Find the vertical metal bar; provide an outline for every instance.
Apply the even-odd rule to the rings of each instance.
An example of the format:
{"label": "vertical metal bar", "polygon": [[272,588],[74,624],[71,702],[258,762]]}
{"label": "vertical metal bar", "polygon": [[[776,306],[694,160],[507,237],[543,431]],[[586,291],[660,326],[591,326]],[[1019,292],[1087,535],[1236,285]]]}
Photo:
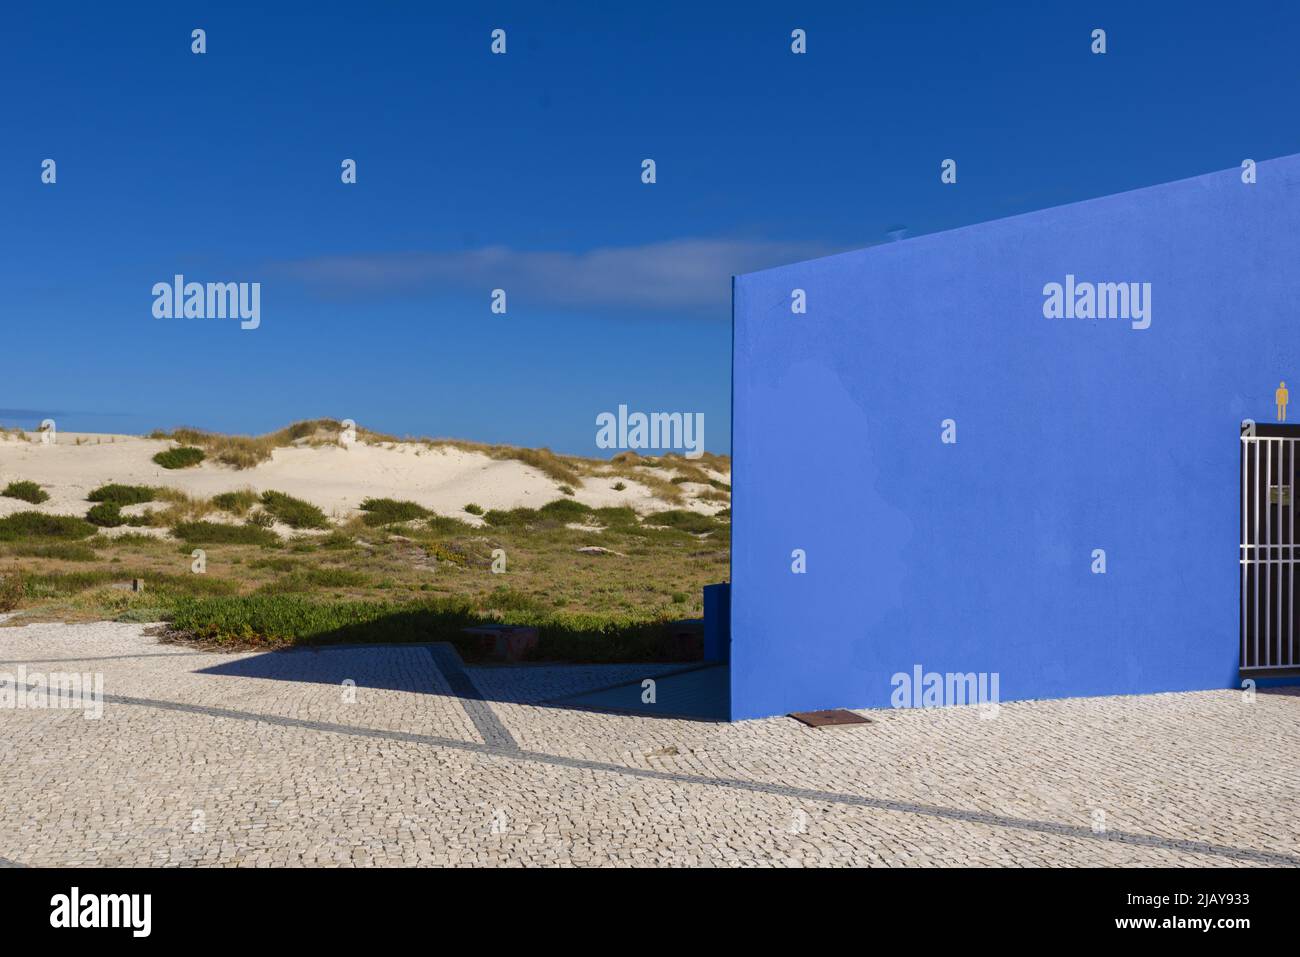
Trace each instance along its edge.
{"label": "vertical metal bar", "polygon": [[1252,565],[1254,598],[1253,605],[1254,626],[1252,630],[1252,652],[1251,665],[1257,665],[1260,627],[1259,614],[1259,593],[1260,579],[1259,556],[1260,539],[1259,508],[1260,452],[1261,441],[1257,439],[1254,443],[1255,449],[1252,487],[1253,507]]}
{"label": "vertical metal bar", "polygon": [[[1281,610],[1280,603],[1282,595],[1281,581],[1281,555],[1282,551],[1281,516],[1281,476],[1283,468],[1283,439],[1274,439],[1272,443],[1277,450],[1276,475],[1278,482],[1279,505],[1276,511],[1270,508],[1270,521],[1275,515],[1278,520],[1271,523],[1271,533],[1272,546],[1270,550],[1271,603],[1270,620],[1272,628],[1269,645],[1266,650],[1270,666],[1277,664],[1274,645],[1281,627]],[[1275,473],[1270,469],[1270,484]]]}
{"label": "vertical metal bar", "polygon": [[1249,550],[1246,546],[1248,541],[1248,466],[1251,443],[1244,439],[1240,441],[1241,497],[1241,521],[1239,535],[1239,558],[1241,583],[1239,597],[1240,627],[1240,667],[1245,667],[1247,663],[1246,643],[1248,630],[1247,601],[1247,574]]}
{"label": "vertical metal bar", "polygon": [[1294,587],[1296,557],[1295,552],[1295,515],[1296,501],[1295,497],[1296,455],[1300,441],[1293,438],[1290,443],[1291,449],[1291,468],[1289,485],[1289,503],[1287,519],[1291,546],[1288,567],[1289,591],[1288,612],[1286,634],[1286,664],[1292,664],[1293,658],[1292,650],[1295,637],[1295,620]]}
{"label": "vertical metal bar", "polygon": [[1279,438],[1277,442],[1278,458],[1278,491],[1279,504],[1277,512],[1278,521],[1275,526],[1275,535],[1278,541],[1276,570],[1274,586],[1277,592],[1276,599],[1277,614],[1275,628],[1276,649],[1271,645],[1269,649],[1270,665],[1276,665],[1281,661],[1280,652],[1281,633],[1283,629],[1282,616],[1282,602],[1284,595],[1284,584],[1282,559],[1285,535],[1283,529],[1282,479],[1285,469],[1285,452],[1286,440]]}
{"label": "vertical metal bar", "polygon": [[[1269,439],[1265,448],[1264,487],[1264,528],[1265,562],[1263,570],[1264,576],[1264,629],[1262,637],[1262,654],[1267,657],[1270,634],[1272,572],[1270,564],[1272,553],[1271,492],[1273,440]],[[1257,664],[1263,665],[1264,661],[1257,658]]]}

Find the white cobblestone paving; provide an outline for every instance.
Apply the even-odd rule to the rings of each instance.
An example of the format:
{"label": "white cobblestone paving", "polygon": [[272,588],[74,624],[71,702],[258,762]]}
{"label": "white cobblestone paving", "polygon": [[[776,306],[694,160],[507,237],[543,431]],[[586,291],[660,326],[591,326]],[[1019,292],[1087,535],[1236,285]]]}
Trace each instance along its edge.
{"label": "white cobblestone paving", "polygon": [[[102,671],[106,701],[97,722],[70,710],[0,710],[0,865],[1048,865],[1300,865],[1300,696],[1295,689],[1259,694],[1248,704],[1239,692],[1222,691],[1004,704],[991,721],[971,709],[867,711],[871,724],[814,731],[786,717],[731,725],[578,712],[544,704],[555,697],[673,671],[675,666],[440,667],[428,646],[350,647],[268,654],[212,654],[159,643],[136,624],[0,627],[0,672]],[[356,681],[355,704],[345,701],[344,679]]]}

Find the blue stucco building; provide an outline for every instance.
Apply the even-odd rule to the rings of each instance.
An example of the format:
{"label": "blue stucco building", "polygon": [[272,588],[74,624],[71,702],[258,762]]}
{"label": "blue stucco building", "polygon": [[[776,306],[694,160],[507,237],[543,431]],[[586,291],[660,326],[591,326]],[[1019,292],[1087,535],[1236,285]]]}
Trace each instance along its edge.
{"label": "blue stucco building", "polygon": [[[1001,700],[1238,687],[1243,418],[1273,423],[1278,384],[1300,376],[1300,157],[1289,157],[1242,168],[736,277],[733,298],[733,532],[730,666],[731,716],[740,719],[822,708],[889,706],[897,691],[894,675],[922,672],[995,674]],[[1273,512],[1294,531],[1287,492]]]}

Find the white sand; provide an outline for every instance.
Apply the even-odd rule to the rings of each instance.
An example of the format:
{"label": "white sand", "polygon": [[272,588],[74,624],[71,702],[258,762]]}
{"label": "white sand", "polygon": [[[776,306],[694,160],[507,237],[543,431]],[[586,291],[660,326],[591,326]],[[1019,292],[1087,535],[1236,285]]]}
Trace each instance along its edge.
{"label": "white sand", "polygon": [[[239,489],[277,490],[311,502],[339,521],[360,513],[357,507],[366,496],[414,501],[438,513],[478,522],[462,510],[470,502],[487,509],[538,507],[563,496],[558,481],[519,461],[493,459],[483,454],[450,447],[429,448],[419,443],[399,443],[391,447],[354,444],[347,448],[331,445],[275,449],[271,459],[253,468],[238,470],[205,461],[193,469],[167,470],[153,463],[151,457],[174,443],[133,436],[59,432],[56,443],[42,444],[38,435],[0,435],[0,489],[12,481],[29,480],[41,485],[51,498],[40,506],[0,496],[0,517],[31,509],[54,514],[83,515],[89,506],[85,495],[107,482],[172,487],[201,498]],[[627,505],[643,514],[670,508],[687,508],[712,515],[726,503],[700,503],[689,493],[700,486],[686,485],[687,502],[675,505],[654,497],[648,489],[629,478],[586,476],[573,498],[592,507]],[[621,492],[612,488],[620,479],[628,486]],[[715,476],[729,483],[729,473]]]}

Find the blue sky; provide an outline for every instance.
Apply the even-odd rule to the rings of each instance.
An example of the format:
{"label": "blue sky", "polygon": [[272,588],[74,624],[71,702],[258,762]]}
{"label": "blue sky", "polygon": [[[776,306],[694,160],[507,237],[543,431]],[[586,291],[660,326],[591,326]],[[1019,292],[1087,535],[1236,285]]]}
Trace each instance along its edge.
{"label": "blue sky", "polygon": [[[0,368],[0,422],[30,426],[52,413],[62,429],[146,430],[183,424],[254,433],[312,416],[347,417],[381,431],[507,442],[595,455],[595,415],[617,409],[704,412],[708,449],[729,452],[731,274],[884,241],[891,230],[926,233],[1300,152],[1300,72],[1294,67],[1300,15],[1293,3],[1008,3],[991,12],[960,3],[339,4],[25,4],[7,10],[0,38],[0,268],[5,352]],[[150,289],[178,272],[195,281],[261,281],[262,324],[252,332],[224,322],[154,319]],[[1108,53],[1089,53],[1092,28],[1107,29]],[[940,184],[939,163],[957,159],[958,184]],[[490,313],[492,288],[507,289],[508,314]],[[808,54],[789,52],[794,27],[808,31]],[[507,55],[489,53],[490,32],[507,30]],[[339,182],[344,157],[358,161],[357,185]],[[190,53],[192,28],[207,30],[207,54]],[[43,158],[57,160],[57,184],[39,182]],[[658,183],[640,183],[643,158],[656,159]]]}

